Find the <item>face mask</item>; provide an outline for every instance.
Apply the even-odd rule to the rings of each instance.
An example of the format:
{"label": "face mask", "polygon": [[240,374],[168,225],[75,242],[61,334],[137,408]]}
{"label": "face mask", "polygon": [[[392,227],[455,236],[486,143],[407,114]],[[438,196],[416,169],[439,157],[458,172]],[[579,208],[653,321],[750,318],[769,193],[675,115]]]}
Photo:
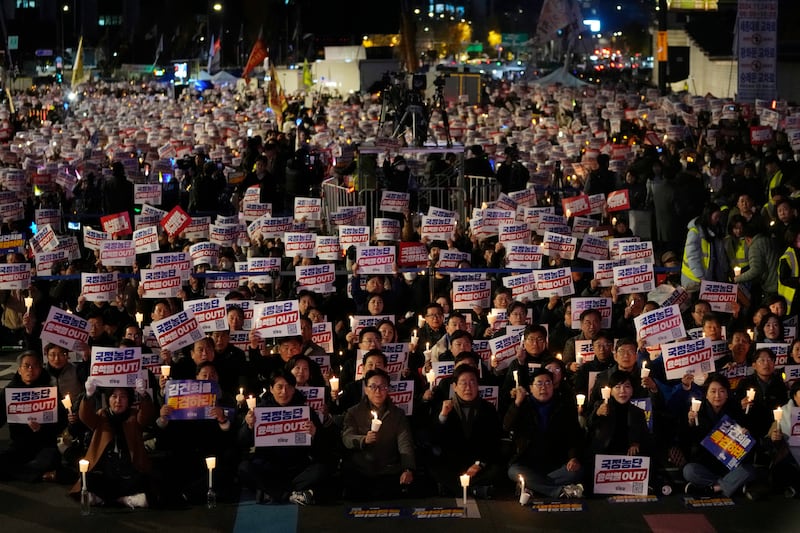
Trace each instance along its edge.
{"label": "face mask", "polygon": [[415,272],[406,272],[402,274],[406,281],[413,282],[417,277],[417,273]]}

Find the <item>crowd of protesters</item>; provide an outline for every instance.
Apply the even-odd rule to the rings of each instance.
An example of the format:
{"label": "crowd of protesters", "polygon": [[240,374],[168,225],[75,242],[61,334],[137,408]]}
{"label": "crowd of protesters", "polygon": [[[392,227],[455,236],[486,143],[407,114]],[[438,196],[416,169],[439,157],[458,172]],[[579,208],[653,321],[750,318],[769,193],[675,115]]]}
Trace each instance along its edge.
{"label": "crowd of protesters", "polygon": [[[35,274],[29,288],[0,290],[3,345],[20,346],[19,368],[6,390],[54,386],[71,404],[59,403],[57,421],[9,422],[10,442],[0,456],[0,478],[72,484],[81,491],[77,460],[87,458],[91,502],[138,507],[206,502],[206,457],[216,456],[215,483],[219,499],[237,500],[240,486],[254,491],[257,502],[309,504],[340,499],[393,498],[409,494],[460,495],[459,475],[468,474],[471,493],[481,499],[522,489],[546,498],[579,498],[590,492],[597,455],[650,457],[650,490],[677,483],[693,496],[762,497],[771,492],[793,497],[800,481],[789,439],[795,432],[800,386],[788,369],[800,364],[800,340],[797,336],[798,274],[797,170],[787,132],[797,125],[789,111],[688,96],[664,98],[619,87],[595,89],[498,85],[482,106],[451,102],[451,130],[466,147],[466,158],[389,154],[370,160],[357,149],[380,138],[378,104],[368,99],[319,99],[306,108],[299,99],[280,113],[265,112],[266,94],[248,89],[213,89],[172,99],[151,85],[125,85],[88,87],[69,111],[31,120],[34,110],[64,102],[47,90],[15,96],[19,115],[4,114],[0,177],[6,263],[32,263]],[[354,250],[343,249],[337,261],[287,255],[285,239],[243,230],[213,256],[194,261],[183,285],[171,297],[145,298],[139,271],[156,267],[149,253],[137,253],[131,266],[104,265],[97,247],[86,247],[84,225],[103,231],[101,218],[126,213],[134,230],[146,212],[134,199],[134,183],[161,184],[160,218],[178,207],[193,217],[239,217],[247,200],[269,206],[271,216],[294,216],[295,197],[315,197],[328,176],[339,185],[410,193],[409,207],[399,214],[403,241],[426,245],[426,266],[395,265],[391,274],[361,274]],[[495,177],[505,200],[528,187],[537,193],[526,207],[551,206],[561,215],[563,198],[628,190],[628,208],[612,212],[605,204],[588,215],[597,234],[607,238],[639,236],[653,244],[659,287],[626,293],[593,278],[591,261],[544,254],[541,269],[571,267],[572,294],[518,294],[503,285],[504,277],[531,270],[507,267],[507,244],[459,219],[450,239],[429,239],[418,224],[416,194],[442,175]],[[649,346],[634,319],[660,307],[677,293],[687,336],[718,342],[713,368],[670,379],[658,346]],[[224,299],[225,319],[183,350],[161,348],[151,324],[180,314],[187,302],[216,297]],[[305,407],[305,387],[321,387],[325,393],[302,427],[311,440],[300,446],[254,446],[260,409]],[[90,361],[95,347],[137,348],[150,357],[147,373],[130,387],[101,385]],[[180,419],[165,396],[171,380],[212,382],[218,398],[203,420]],[[465,253],[459,268],[492,284],[489,305],[454,305],[451,276],[436,269],[445,251]],[[296,300],[300,317],[297,335],[263,336],[247,314],[256,302]],[[754,438],[756,447],[731,469],[702,444],[725,416]],[[48,208],[61,216],[47,221],[61,242],[76,236],[77,246],[45,272],[36,263],[50,248],[36,249],[32,223]],[[41,338],[54,306],[87,320],[88,340],[70,348]],[[290,270],[296,266],[335,263],[337,273],[332,289],[323,294],[297,286]],[[80,273],[119,272],[116,298],[105,302],[87,296]],[[699,296],[704,282],[737,283],[737,301],[718,313]],[[172,233],[156,219],[159,253],[182,252],[210,237]],[[279,269],[267,282],[248,280],[235,265],[259,257],[278,258]],[[498,364],[483,341],[516,336],[514,356]],[[331,221],[296,217],[292,231],[336,233]],[[610,298],[610,315],[594,307],[572,314],[571,298]],[[395,382],[414,383],[408,412],[389,399]],[[771,122],[777,114],[770,142],[752,144],[749,127]],[[406,365],[393,370],[383,346],[403,343]],[[327,346],[314,343],[315,324],[330,323]],[[453,362],[449,375],[431,380],[430,373],[441,362]],[[380,317],[373,326],[357,327],[351,317]],[[231,272],[232,283],[214,283],[213,272]],[[542,231],[534,227],[527,243],[542,244]],[[498,388],[493,402],[481,396],[491,386]],[[4,392],[0,420],[8,418]]]}

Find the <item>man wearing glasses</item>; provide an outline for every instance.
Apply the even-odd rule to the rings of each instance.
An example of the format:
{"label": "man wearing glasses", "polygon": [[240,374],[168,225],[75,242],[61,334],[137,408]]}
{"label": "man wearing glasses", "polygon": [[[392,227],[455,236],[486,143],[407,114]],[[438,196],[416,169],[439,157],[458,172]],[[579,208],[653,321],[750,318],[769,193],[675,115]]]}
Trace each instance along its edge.
{"label": "man wearing glasses", "polygon": [[413,437],[404,412],[392,403],[389,394],[390,377],[384,370],[374,369],[367,372],[364,378],[365,396],[360,403],[349,409],[345,415],[342,434],[343,443],[349,453],[343,465],[343,478],[345,486],[345,498],[353,500],[394,498],[407,491],[414,479],[415,461]]}

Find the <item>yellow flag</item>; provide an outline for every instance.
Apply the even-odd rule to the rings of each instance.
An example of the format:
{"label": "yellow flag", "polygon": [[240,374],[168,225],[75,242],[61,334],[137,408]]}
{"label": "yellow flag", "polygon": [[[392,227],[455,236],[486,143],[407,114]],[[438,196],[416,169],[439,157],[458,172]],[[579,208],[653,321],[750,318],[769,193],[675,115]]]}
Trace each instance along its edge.
{"label": "yellow flag", "polygon": [[73,88],[86,80],[86,78],[83,67],[83,58],[82,39],[82,35],[79,40],[79,43],[72,70],[71,85]]}

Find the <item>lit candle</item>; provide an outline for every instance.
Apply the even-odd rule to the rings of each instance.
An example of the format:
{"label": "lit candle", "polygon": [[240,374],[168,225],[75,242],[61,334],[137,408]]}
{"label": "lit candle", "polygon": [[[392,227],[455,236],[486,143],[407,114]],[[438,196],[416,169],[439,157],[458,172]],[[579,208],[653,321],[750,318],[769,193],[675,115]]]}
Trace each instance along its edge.
{"label": "lit candle", "polygon": [[601,390],[601,396],[605,403],[607,403],[611,395],[611,388],[608,386],[603,386]]}
{"label": "lit candle", "polygon": [[413,330],[410,342],[411,342],[415,347],[418,342],[418,340],[417,329]]}
{"label": "lit candle", "polygon": [[239,404],[245,401],[245,397],[243,394],[243,387],[240,387],[240,392],[237,394],[235,399],[238,404],[239,402]]}
{"label": "lit candle", "polygon": [[[781,407],[777,407],[777,408],[773,410],[774,421],[779,424],[782,418],[782,412],[783,412]],[[780,429],[780,426],[778,425],[778,429]]]}
{"label": "lit candle", "polygon": [[[691,402],[691,411],[695,413],[698,413],[701,406],[701,400],[692,397]],[[697,417],[695,417],[695,426],[699,426],[699,421]]]}
{"label": "lit candle", "polygon": [[467,490],[469,486],[470,482],[470,476],[466,473],[458,477],[460,481],[463,491],[463,505],[466,506],[467,504]]}
{"label": "lit candle", "polygon": [[490,327],[493,328],[497,320],[497,315],[493,312],[487,315],[487,321]]}
{"label": "lit candle", "polygon": [[212,476],[213,470],[216,465],[216,457],[212,456],[210,457],[206,457],[205,459],[208,471],[209,481],[209,488],[211,488],[213,484],[213,480]]}
{"label": "lit candle", "polygon": [[754,339],[754,331],[752,329],[748,329],[747,332],[750,337],[751,341],[755,340]]}
{"label": "lit candle", "polygon": [[33,303],[33,298],[31,297],[25,297],[24,299],[24,303],[26,307],[29,313]]}
{"label": "lit candle", "polygon": [[754,401],[756,392],[755,389],[751,388],[746,391],[746,397],[748,401],[748,405],[746,406],[745,413],[748,414],[749,412],[750,404]]}
{"label": "lit candle", "polygon": [[490,359],[490,363],[492,368],[494,368],[496,365],[496,356],[493,354],[491,354]]}
{"label": "lit candle", "polygon": [[519,388],[519,374],[518,370],[513,370],[513,376],[515,384],[515,387]]}
{"label": "lit candle", "polygon": [[371,431],[376,432],[380,430],[382,424],[382,420],[378,419],[378,415],[376,411],[372,410],[370,414],[374,417],[373,418],[371,422]]}
{"label": "lit candle", "polygon": [[557,353],[556,356],[557,359],[562,360],[563,360],[563,355],[561,353]]}
{"label": "lit candle", "polygon": [[88,471],[89,465],[89,461],[85,459],[81,459],[79,462],[79,470],[81,474],[82,478],[82,488],[88,490],[87,485],[86,479],[86,475]]}
{"label": "lit candle", "polygon": [[138,312],[136,313],[135,314],[135,319],[141,329],[142,326],[144,317],[143,313],[139,312]]}
{"label": "lit candle", "polygon": [[520,505],[526,505],[530,499],[530,495],[525,489],[525,481],[523,476],[519,474],[520,490],[520,497],[519,501]]}
{"label": "lit candle", "polygon": [[335,377],[331,377],[329,381],[332,393],[335,395],[338,392],[339,388],[339,378]]}
{"label": "lit candle", "polygon": [[578,365],[582,365],[584,362],[584,355],[581,353],[576,353],[576,362]]}
{"label": "lit candle", "polygon": [[418,315],[418,328],[420,328],[421,329],[425,323],[424,319],[422,315]]}
{"label": "lit candle", "polygon": [[165,377],[165,378],[169,378],[171,369],[170,365],[161,365],[161,375]]}
{"label": "lit candle", "polygon": [[642,365],[640,372],[640,375],[642,379],[648,378],[651,370],[651,369],[647,367],[647,362],[643,360]]}
{"label": "lit candle", "polygon": [[576,402],[578,407],[582,407],[585,403],[586,395],[582,394],[577,394],[576,397]]}
{"label": "lit candle", "polygon": [[426,373],[426,377],[429,383],[430,389],[433,390],[436,377],[436,373],[433,369]]}
{"label": "lit candle", "polygon": [[72,406],[72,402],[69,393],[67,393],[62,400],[62,404],[67,411],[70,411]]}
{"label": "lit candle", "polygon": [[349,326],[351,331],[354,331],[356,328],[356,320],[354,316],[349,316]]}
{"label": "lit candle", "polygon": [[741,273],[741,267],[737,266],[733,267],[734,275],[738,277]]}
{"label": "lit candle", "polygon": [[252,396],[254,395],[249,395],[247,399],[246,398],[246,403],[249,410],[253,410],[255,408],[256,404],[256,399]]}
{"label": "lit candle", "polygon": [[613,226],[616,226],[617,220],[616,216],[615,218],[614,216],[611,221]]}

